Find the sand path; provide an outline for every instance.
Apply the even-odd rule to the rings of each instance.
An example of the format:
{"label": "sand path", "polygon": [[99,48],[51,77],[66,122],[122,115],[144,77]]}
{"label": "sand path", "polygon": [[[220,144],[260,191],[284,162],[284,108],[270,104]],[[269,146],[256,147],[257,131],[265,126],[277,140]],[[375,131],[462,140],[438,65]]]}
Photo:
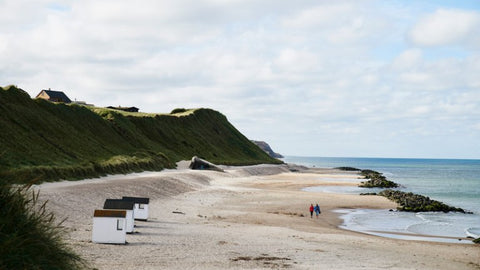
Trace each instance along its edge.
{"label": "sand path", "polygon": [[[285,166],[264,165],[260,166],[227,168],[225,173],[184,169],[156,172],[117,176],[73,182],[49,183],[38,186],[42,199],[48,199],[48,208],[56,213],[58,218],[67,218],[64,224],[69,231],[69,244],[97,269],[422,269],[480,269],[480,250],[479,246],[389,239],[342,230],[336,227],[342,222],[331,210],[342,208],[394,208],[393,203],[380,197],[304,192],[300,188],[325,184],[352,185],[357,176],[352,173],[318,169],[308,173],[292,172]],[[111,245],[91,243],[92,216],[94,209],[101,209],[106,198],[121,198],[121,196],[138,196],[150,198],[150,219],[146,222],[136,222],[135,233],[127,235],[128,245]],[[309,217],[308,205],[318,202],[323,209],[319,219]]]}

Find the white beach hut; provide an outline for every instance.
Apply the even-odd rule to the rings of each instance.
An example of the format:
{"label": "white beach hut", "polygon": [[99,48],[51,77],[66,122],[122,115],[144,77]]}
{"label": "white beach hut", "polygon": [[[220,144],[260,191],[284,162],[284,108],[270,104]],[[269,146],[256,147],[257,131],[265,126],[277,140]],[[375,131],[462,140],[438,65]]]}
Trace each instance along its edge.
{"label": "white beach hut", "polygon": [[134,202],[134,219],[137,220],[147,221],[147,220],[149,216],[149,198],[139,197],[131,197],[125,196],[121,198],[123,199],[121,200],[132,201]]}
{"label": "white beach hut", "polygon": [[134,202],[132,201],[127,201],[120,199],[106,199],[105,203],[104,204],[104,209],[125,210],[126,212],[126,232],[129,233],[133,233],[134,229]]}
{"label": "white beach hut", "polygon": [[126,217],[127,213],[126,210],[95,210],[93,219],[92,242],[97,243],[122,244],[126,244]]}

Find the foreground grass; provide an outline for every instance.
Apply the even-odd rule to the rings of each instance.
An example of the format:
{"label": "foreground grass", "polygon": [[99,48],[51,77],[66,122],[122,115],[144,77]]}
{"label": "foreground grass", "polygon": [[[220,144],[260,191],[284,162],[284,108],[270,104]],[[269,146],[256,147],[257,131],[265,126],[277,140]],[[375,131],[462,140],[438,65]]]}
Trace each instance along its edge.
{"label": "foreground grass", "polygon": [[39,205],[38,200],[38,194],[30,190],[28,185],[20,187],[13,187],[0,181],[0,269],[82,269],[87,268],[86,263],[68,247],[62,239],[65,232],[55,220],[54,215],[46,211],[45,204]]}

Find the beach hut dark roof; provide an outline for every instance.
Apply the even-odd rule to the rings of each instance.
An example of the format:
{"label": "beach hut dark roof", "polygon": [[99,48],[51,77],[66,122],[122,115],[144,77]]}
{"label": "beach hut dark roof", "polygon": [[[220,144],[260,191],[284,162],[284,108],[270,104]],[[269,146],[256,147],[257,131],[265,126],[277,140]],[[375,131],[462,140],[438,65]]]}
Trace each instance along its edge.
{"label": "beach hut dark roof", "polygon": [[94,213],[94,217],[121,217],[125,218],[126,216],[126,211],[124,210],[95,210]]}
{"label": "beach hut dark roof", "polygon": [[50,90],[41,90],[41,92],[35,97],[38,98],[42,98],[50,101],[57,102],[71,103],[71,101],[64,92],[60,91],[56,91],[52,90],[48,89]]}
{"label": "beach hut dark roof", "polygon": [[103,209],[120,209],[133,210],[134,208],[134,204],[136,204],[132,201],[128,201],[120,199],[106,199]]}
{"label": "beach hut dark roof", "polygon": [[149,198],[139,197],[134,197],[124,196],[123,195],[122,200],[131,201],[135,202],[133,203],[145,204],[149,204]]}

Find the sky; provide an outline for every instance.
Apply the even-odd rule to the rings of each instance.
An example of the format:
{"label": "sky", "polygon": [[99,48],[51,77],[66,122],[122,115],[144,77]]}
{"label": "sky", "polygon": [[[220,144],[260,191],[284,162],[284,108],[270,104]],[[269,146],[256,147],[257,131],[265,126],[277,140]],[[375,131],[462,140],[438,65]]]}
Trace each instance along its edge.
{"label": "sky", "polygon": [[211,108],[224,114],[233,125],[249,139],[266,141],[278,153],[293,156],[438,158],[457,158],[480,159],[480,1],[374,0],[299,0],[295,1],[261,0],[146,0],[133,1],[113,0],[36,0],[0,0],[0,86],[17,85],[34,97],[43,89],[64,91],[72,100],[86,101],[100,107],[113,106],[136,106],[142,112],[167,113],[176,108]]}

